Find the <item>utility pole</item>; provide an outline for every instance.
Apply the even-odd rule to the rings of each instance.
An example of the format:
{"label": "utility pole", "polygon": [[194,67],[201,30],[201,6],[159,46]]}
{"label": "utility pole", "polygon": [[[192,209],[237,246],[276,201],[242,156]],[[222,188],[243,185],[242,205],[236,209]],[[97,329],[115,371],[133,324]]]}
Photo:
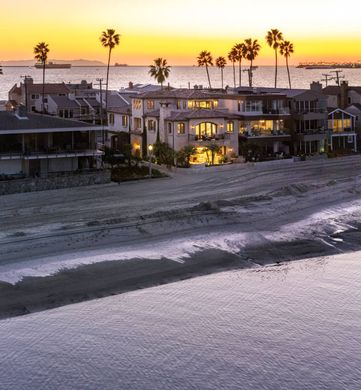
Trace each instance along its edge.
{"label": "utility pole", "polygon": [[345,78],[345,76],[340,76],[340,73],[341,75],[343,71],[341,70],[337,70],[329,72],[331,73],[335,73],[335,75],[334,79],[336,80],[336,83],[339,87],[340,85],[340,80]]}
{"label": "utility pole", "polygon": [[322,74],[323,77],[324,75],[324,79],[321,79],[321,82],[325,82],[327,88],[328,85],[328,82],[334,79],[334,77],[330,74]]}
{"label": "utility pole", "polygon": [[24,76],[19,76],[23,79],[24,79],[25,96],[25,102],[26,112],[28,112],[28,84],[27,82],[30,77],[31,79],[31,76],[27,75],[22,75]]}
{"label": "utility pole", "polygon": [[103,106],[102,101],[103,103],[102,90],[103,78],[97,78],[96,81],[100,84],[95,84],[100,86],[100,122],[102,129],[102,143],[104,147],[105,145],[105,133],[104,129],[103,112]]}

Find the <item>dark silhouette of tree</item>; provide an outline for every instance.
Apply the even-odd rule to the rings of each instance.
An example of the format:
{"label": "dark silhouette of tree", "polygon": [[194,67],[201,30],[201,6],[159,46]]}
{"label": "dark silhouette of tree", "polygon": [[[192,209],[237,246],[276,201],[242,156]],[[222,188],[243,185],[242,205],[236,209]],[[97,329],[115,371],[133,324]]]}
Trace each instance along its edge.
{"label": "dark silhouette of tree", "polygon": [[209,88],[212,88],[211,83],[209,72],[209,66],[213,66],[213,58],[210,52],[208,51],[202,51],[197,58],[198,66],[201,67],[205,67],[206,69],[207,76],[209,85]]}
{"label": "dark silhouette of tree", "polygon": [[252,40],[251,38],[245,40],[246,52],[246,59],[250,61],[249,80],[249,86],[252,87],[253,85],[253,62],[258,55],[261,48],[260,44],[259,44],[257,38],[256,40]]}
{"label": "dark silhouette of tree", "polygon": [[163,84],[170,74],[171,68],[167,63],[167,60],[162,58],[158,58],[154,60],[154,64],[150,65],[149,75],[150,74],[160,85],[161,83],[161,87],[163,90]]}
{"label": "dark silhouette of tree", "polygon": [[217,67],[220,69],[221,73],[221,86],[223,90],[224,82],[224,69],[227,63],[225,58],[221,56],[217,58],[215,62]]}
{"label": "dark silhouette of tree", "polygon": [[45,107],[44,103],[45,93],[45,73],[46,65],[48,57],[49,50],[48,46],[49,45],[44,42],[39,42],[34,48],[34,57],[37,61],[38,63],[42,65],[43,76],[42,81],[42,113],[45,113]]}
{"label": "dark silhouette of tree", "polygon": [[289,41],[283,41],[280,46],[280,54],[285,57],[286,61],[287,72],[288,74],[289,87],[291,90],[291,80],[289,66],[288,60],[292,53],[293,55],[294,51],[294,48],[293,43],[292,43]]}
{"label": "dark silhouette of tree", "polygon": [[267,44],[274,50],[275,54],[275,88],[277,88],[278,65],[278,52],[281,42],[282,44],[283,38],[283,34],[277,29],[272,29],[267,33],[266,38]]}

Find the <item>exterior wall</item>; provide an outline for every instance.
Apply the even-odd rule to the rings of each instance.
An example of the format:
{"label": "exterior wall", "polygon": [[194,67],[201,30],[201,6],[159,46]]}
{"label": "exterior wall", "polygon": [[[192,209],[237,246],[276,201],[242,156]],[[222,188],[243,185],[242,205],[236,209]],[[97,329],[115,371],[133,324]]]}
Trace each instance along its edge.
{"label": "exterior wall", "polygon": [[105,184],[110,183],[111,179],[110,175],[110,171],[99,171],[99,172],[79,174],[71,174],[63,176],[58,176],[46,178],[24,179],[5,181],[0,181],[0,195],[4,195],[8,194],[50,190],[83,186]]}
{"label": "exterior wall", "polygon": [[20,159],[18,160],[1,160],[0,163],[0,175],[12,175],[21,173],[23,170],[22,164],[22,160]]}
{"label": "exterior wall", "polygon": [[128,132],[129,134],[130,127],[130,123],[131,119],[127,114],[128,122],[126,126],[123,126],[122,119],[122,118],[124,114],[115,113],[111,113],[114,115],[114,123],[110,123],[109,118],[109,112],[108,115],[108,130],[111,132]]}
{"label": "exterior wall", "polygon": [[348,104],[354,104],[356,103],[361,104],[361,95],[355,91],[351,90],[348,93]]}
{"label": "exterior wall", "polygon": [[74,171],[78,169],[78,159],[79,158],[76,157],[72,158],[60,158],[46,160],[48,161],[48,172],[69,172]]}
{"label": "exterior wall", "polygon": [[327,98],[327,107],[335,108],[339,106],[339,100],[337,95],[328,95]]}

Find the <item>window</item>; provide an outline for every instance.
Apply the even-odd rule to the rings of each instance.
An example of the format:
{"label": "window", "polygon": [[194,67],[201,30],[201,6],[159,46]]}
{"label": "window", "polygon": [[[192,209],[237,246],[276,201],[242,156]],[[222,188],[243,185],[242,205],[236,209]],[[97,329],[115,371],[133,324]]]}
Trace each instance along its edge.
{"label": "window", "polygon": [[185,123],[178,123],[177,126],[177,133],[180,134],[185,134]]}
{"label": "window", "polygon": [[207,122],[203,122],[196,126],[196,135],[199,137],[213,137],[216,133],[217,135],[217,125],[213,123]]}
{"label": "window", "polygon": [[139,99],[134,99],[133,102],[133,108],[136,109],[141,109],[142,103],[143,102]]}
{"label": "window", "polygon": [[114,125],[114,114],[113,113],[109,113],[109,123],[110,125]]}
{"label": "window", "polygon": [[39,99],[39,94],[32,94],[31,96],[31,100],[32,99],[34,100]]}
{"label": "window", "polygon": [[197,109],[208,109],[217,108],[218,106],[218,100],[210,101],[202,101],[195,100],[191,101],[188,101],[188,108]]}
{"label": "window", "polygon": [[142,123],[141,118],[134,118],[134,128],[137,130],[141,130]]}
{"label": "window", "polygon": [[227,124],[227,131],[228,133],[232,133],[234,130],[234,123],[232,121],[228,121]]}
{"label": "window", "polygon": [[147,125],[147,129],[150,131],[155,131],[156,129],[156,121],[154,120],[148,120]]}
{"label": "window", "polygon": [[155,106],[154,101],[155,100],[147,100],[146,105],[148,110],[153,110]]}
{"label": "window", "polygon": [[128,116],[124,115],[122,117],[122,127],[128,127]]}
{"label": "window", "polygon": [[168,125],[168,133],[171,134],[172,134],[172,123],[169,122]]}

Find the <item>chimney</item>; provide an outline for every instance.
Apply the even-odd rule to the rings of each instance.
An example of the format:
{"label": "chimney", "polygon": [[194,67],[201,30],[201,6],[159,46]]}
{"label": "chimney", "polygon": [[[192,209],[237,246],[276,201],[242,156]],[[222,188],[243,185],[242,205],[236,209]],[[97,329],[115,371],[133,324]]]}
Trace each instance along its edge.
{"label": "chimney", "polygon": [[341,109],[345,109],[348,105],[348,82],[346,81],[342,81],[340,87],[340,107]]}
{"label": "chimney", "polygon": [[133,82],[129,82],[129,89],[133,89],[134,85],[133,86]]}
{"label": "chimney", "polygon": [[312,82],[310,86],[310,90],[315,92],[322,93],[322,84],[319,82],[314,82],[316,81]]}

